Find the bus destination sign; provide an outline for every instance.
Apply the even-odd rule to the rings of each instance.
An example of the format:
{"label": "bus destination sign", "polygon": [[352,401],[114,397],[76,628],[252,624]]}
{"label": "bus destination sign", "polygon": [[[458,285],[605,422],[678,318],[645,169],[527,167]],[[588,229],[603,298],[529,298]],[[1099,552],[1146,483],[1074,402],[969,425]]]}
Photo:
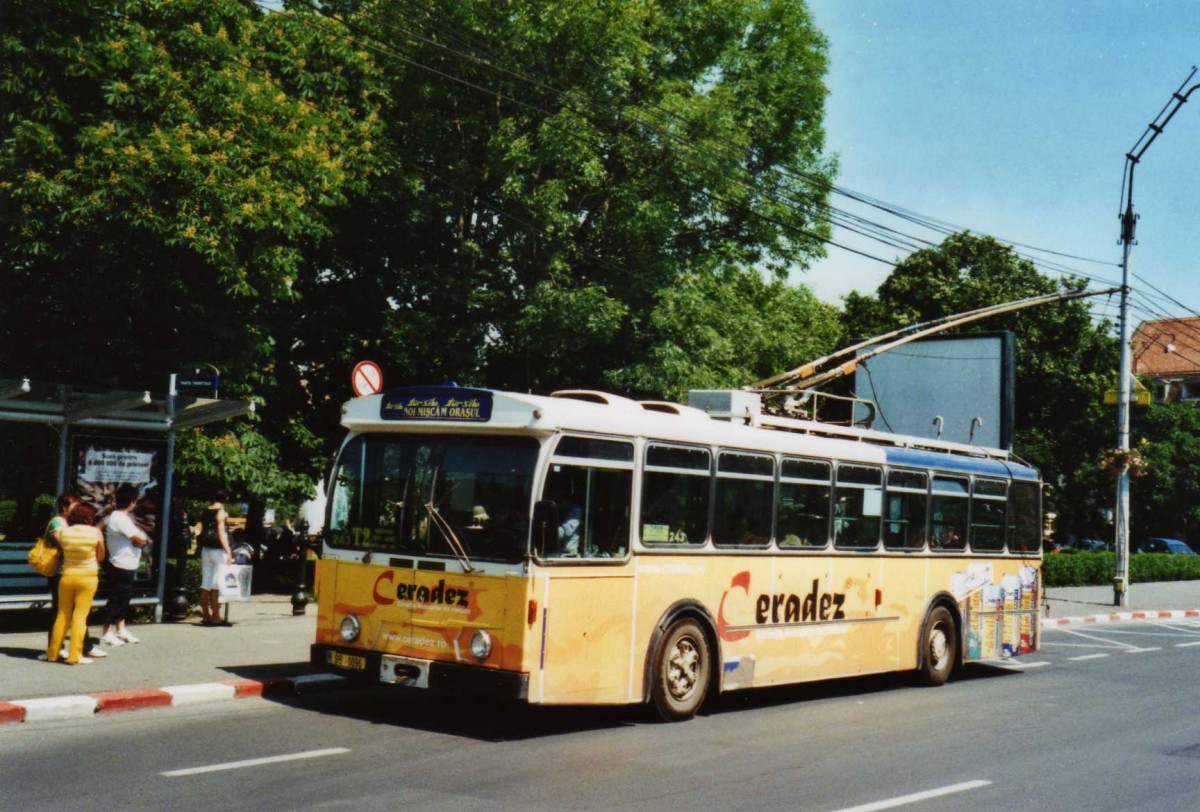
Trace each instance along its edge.
{"label": "bus destination sign", "polygon": [[460,388],[398,389],[384,393],[381,401],[380,418],[384,420],[411,421],[488,422],[491,417],[493,401],[492,394],[486,391]]}

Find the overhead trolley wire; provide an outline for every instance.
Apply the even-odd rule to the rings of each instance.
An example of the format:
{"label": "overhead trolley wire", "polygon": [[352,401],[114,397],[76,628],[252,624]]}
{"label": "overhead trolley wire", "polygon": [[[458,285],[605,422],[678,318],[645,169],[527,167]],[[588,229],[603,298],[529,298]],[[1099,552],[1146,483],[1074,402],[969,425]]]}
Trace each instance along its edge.
{"label": "overhead trolley wire", "polygon": [[1200,317],[1200,313],[1197,312],[1195,308],[1186,305],[1153,284],[1137,273],[1132,274],[1137,280],[1151,289],[1175,305],[1187,312],[1189,316],[1196,317]]}
{"label": "overhead trolley wire", "polygon": [[[1200,331],[1190,325],[1175,323],[1179,330],[1159,331],[1161,335],[1165,331],[1173,336],[1175,348],[1174,352],[1187,361],[1200,367]],[[1154,322],[1166,320],[1175,321],[1169,317],[1164,319],[1161,312],[1142,304],[1132,302],[1130,307],[1148,318],[1144,319],[1149,322]],[[1180,348],[1186,348],[1193,352],[1187,353],[1183,352]]]}
{"label": "overhead trolley wire", "polygon": [[[968,230],[966,227],[928,216],[847,188],[822,177],[781,164],[774,167],[785,173],[826,190],[883,211],[910,222],[947,235]],[[462,47],[472,49],[475,54],[460,54],[480,64],[561,96],[567,92],[544,80],[524,74],[502,63],[485,46],[465,44],[459,39]],[[1119,263],[1085,257],[997,237],[993,237],[999,241],[1038,252],[1075,260],[1117,267]],[[657,103],[650,103],[649,108],[685,125],[692,124],[687,119]],[[398,4],[417,9],[431,17],[439,14],[438,10],[415,0],[400,0]],[[393,29],[404,31],[434,46],[447,48],[442,44],[405,29]],[[440,18],[442,22],[457,26],[457,22],[441,14]],[[475,31],[467,31],[473,39],[479,40]],[[493,14],[492,21],[500,22]],[[644,107],[636,112],[644,112]],[[920,240],[929,245],[933,243]]]}
{"label": "overhead trolley wire", "polygon": [[[828,205],[815,205],[809,201],[799,201],[776,189],[768,189],[739,177],[736,182],[765,197],[801,207],[808,215],[900,250],[916,250],[922,246],[934,246],[932,242],[899,231]],[[499,72],[563,98],[567,96],[566,92],[540,79],[526,75],[503,64],[482,47],[457,40],[459,45],[476,53],[464,53],[419,32],[382,21],[376,21],[385,27],[494,71]],[[788,176],[864,203],[916,224],[944,233],[964,230],[958,226],[921,215],[843,188],[825,178],[796,170],[782,163],[771,168]],[[647,106],[631,111],[616,110],[609,104],[609,113],[633,119],[636,123],[653,127],[662,135],[681,143],[685,149],[697,149],[696,145],[672,131],[664,131],[660,126],[646,120]],[[894,267],[895,263],[801,228],[799,234]],[[429,70],[451,80],[465,83],[487,93],[521,104],[521,100],[479,86],[399,54],[406,63]],[[1020,243],[1011,243],[1035,251],[1077,260],[1105,264],[1111,263]],[[401,0],[400,4],[431,18],[439,14],[438,10],[407,0]],[[649,104],[649,108],[685,124],[691,124],[685,118],[656,104]],[[1024,257],[1037,265],[1050,265],[1047,261]],[[452,40],[456,38],[439,28],[439,36]],[[335,15],[327,15],[350,28],[349,23]],[[775,223],[788,230],[796,230],[795,225]],[[855,221],[861,228],[846,224],[845,217]],[[884,236],[881,232],[901,237],[900,241]],[[826,217],[820,211],[826,207],[833,213]],[[535,105],[536,109],[548,116],[553,114]],[[582,99],[586,103],[595,106],[594,100]],[[1065,272],[1078,273],[1076,269],[1066,268]],[[719,196],[708,194],[711,199],[720,200]],[[581,101],[576,94],[572,93],[575,102]],[[320,13],[324,11],[309,4]],[[583,114],[587,111],[572,108]],[[446,21],[445,14],[440,19]]]}
{"label": "overhead trolley wire", "polygon": [[[932,242],[832,206],[793,198],[786,192],[735,176],[733,181],[766,199],[799,207],[809,216],[901,251],[911,251],[934,246]],[[586,103],[594,111],[596,103],[574,92],[570,94],[535,77],[531,77],[501,64],[487,53],[486,49],[458,40],[459,45],[478,53],[463,53],[418,32],[376,20],[385,27],[469,61],[549,92],[566,104]],[[784,164],[771,167],[781,173],[883,211],[904,220],[939,233],[953,233],[963,228],[841,187],[825,178],[796,170]],[[352,40],[390,57],[448,80],[537,112],[550,121],[556,113],[544,107],[478,84],[462,77],[423,63],[405,54],[352,36]],[[792,223],[786,223],[752,209],[749,214],[783,229],[895,268],[897,263],[845,244]],[[608,112],[619,119],[625,119],[637,126],[646,126],[680,144],[685,152],[702,148],[693,142],[647,119],[647,106],[628,111],[617,109],[608,103]],[[1015,252],[1044,271],[1090,279],[1106,283],[1111,281],[1050,260],[1038,259]],[[1007,240],[1001,240],[1037,252],[1084,262],[1116,266],[1112,263]],[[435,10],[409,0],[400,0],[400,4],[432,17],[439,13]],[[648,108],[684,124],[691,123],[681,116],[656,104],[649,104]],[[347,21],[309,4],[318,13],[335,20],[349,31],[354,31]],[[707,189],[692,187],[695,192],[721,203],[729,202]],[[494,212],[522,221],[489,200],[486,206]],[[593,147],[600,145],[573,132],[568,134]],[[590,118],[588,110],[570,106],[566,108]],[[742,161],[738,155],[729,159],[740,170]],[[443,31],[438,31],[445,39],[456,39]],[[610,135],[593,119],[600,133]],[[723,146],[717,144],[717,152],[724,152]],[[617,269],[611,262],[603,261],[605,265]],[[703,148],[708,150],[714,145],[706,143]]]}
{"label": "overhead trolley wire", "polygon": [[[409,56],[375,42],[370,42],[351,36],[352,41],[379,53],[458,84],[542,114],[550,123],[555,113],[538,105],[478,84],[465,78],[423,63]],[[838,242],[821,234],[794,224],[787,223],[752,209],[747,213],[756,219],[773,224],[787,231],[873,260],[894,268],[896,263],[886,259]],[[730,202],[721,196],[701,187],[690,185],[692,191],[711,200],[722,203]],[[593,147],[600,146],[597,142],[588,140],[577,132],[559,127],[559,131],[565,135]],[[734,182],[763,194],[761,187],[756,187],[739,178]],[[778,202],[784,202],[777,198],[771,198]],[[345,24],[339,17],[334,19]]]}

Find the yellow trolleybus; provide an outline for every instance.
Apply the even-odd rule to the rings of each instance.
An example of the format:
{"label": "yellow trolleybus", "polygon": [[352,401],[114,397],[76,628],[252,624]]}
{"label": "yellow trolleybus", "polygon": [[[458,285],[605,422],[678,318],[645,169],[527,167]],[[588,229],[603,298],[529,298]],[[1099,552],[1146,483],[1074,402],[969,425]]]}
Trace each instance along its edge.
{"label": "yellow trolleybus", "polygon": [[336,673],[422,689],[508,697],[533,704],[652,704],[666,720],[688,719],[713,693],[871,673],[916,671],[926,683],[941,684],[964,661],[1008,657],[1036,650],[1039,637],[1041,490],[1038,472],[1002,452],[768,415],[751,391],[692,393],[707,409],[577,390],[540,396],[447,386],[393,389],[346,403],[342,423],[349,432],[332,472],[322,556],[317,568],[318,624],[311,661]]}

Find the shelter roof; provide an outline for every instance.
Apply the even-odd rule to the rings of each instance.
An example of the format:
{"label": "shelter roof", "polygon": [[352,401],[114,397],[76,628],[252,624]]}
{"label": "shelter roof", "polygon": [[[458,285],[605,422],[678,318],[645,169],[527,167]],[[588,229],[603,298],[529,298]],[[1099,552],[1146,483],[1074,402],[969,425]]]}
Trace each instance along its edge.
{"label": "shelter roof", "polygon": [[137,430],[164,433],[239,416],[255,411],[254,402],[175,396],[173,411],[167,394],[155,396],[149,390],[139,391],[105,389],[34,381],[28,378],[10,379],[0,378],[0,422],[18,422]]}

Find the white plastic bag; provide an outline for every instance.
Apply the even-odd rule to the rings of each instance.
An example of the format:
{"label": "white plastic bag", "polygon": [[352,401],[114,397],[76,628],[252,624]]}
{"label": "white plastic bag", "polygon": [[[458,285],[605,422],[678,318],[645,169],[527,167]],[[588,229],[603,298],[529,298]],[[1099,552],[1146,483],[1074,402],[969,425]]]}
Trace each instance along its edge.
{"label": "white plastic bag", "polygon": [[227,564],[221,566],[217,574],[219,599],[224,602],[245,601],[250,600],[253,565]]}

